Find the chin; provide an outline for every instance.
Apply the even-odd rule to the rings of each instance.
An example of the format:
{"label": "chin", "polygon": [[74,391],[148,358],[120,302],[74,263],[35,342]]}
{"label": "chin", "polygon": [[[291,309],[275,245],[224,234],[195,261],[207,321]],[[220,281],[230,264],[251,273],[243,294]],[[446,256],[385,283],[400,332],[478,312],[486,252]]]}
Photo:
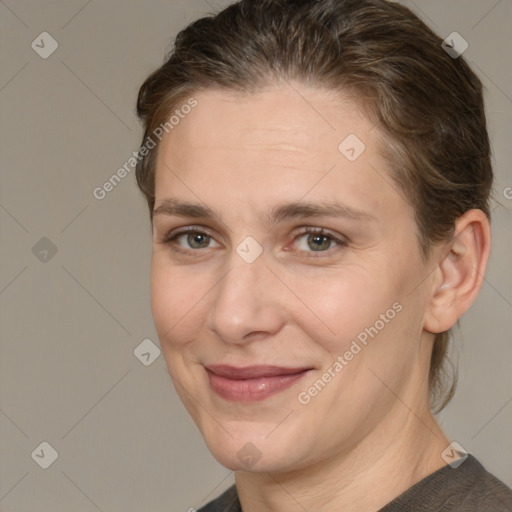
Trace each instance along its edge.
{"label": "chin", "polygon": [[[268,424],[264,424],[259,430],[256,424],[242,430],[239,425],[237,431],[227,429],[225,430],[218,425],[212,426],[212,430],[202,431],[206,444],[213,457],[223,466],[233,471],[266,472],[282,472],[299,468],[298,458],[300,454],[298,450],[299,441],[292,436],[281,437],[274,432],[269,438]],[[230,432],[230,436],[226,431]]]}
{"label": "chin", "polygon": [[212,454],[217,461],[223,466],[233,471],[244,471],[257,473],[268,472],[280,472],[292,469],[293,464],[285,455],[278,452],[270,452],[267,450],[261,450],[253,443],[249,441],[238,450],[227,450],[220,447],[209,447]]}

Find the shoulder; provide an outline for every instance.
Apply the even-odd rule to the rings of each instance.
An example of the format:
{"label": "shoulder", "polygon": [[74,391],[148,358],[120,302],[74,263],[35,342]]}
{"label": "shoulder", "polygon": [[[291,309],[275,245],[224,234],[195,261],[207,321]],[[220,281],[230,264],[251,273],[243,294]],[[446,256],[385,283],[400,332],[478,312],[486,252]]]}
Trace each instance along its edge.
{"label": "shoulder", "polygon": [[197,511],[200,512],[242,512],[235,484],[233,486],[226,490],[222,495],[210,502],[202,508]]}
{"label": "shoulder", "polygon": [[413,510],[417,511],[464,512],[490,511],[495,512],[512,512],[512,490],[484,468],[482,464],[473,456],[469,455],[467,459],[457,468],[446,466],[426,477],[383,508],[380,512],[403,512]]}

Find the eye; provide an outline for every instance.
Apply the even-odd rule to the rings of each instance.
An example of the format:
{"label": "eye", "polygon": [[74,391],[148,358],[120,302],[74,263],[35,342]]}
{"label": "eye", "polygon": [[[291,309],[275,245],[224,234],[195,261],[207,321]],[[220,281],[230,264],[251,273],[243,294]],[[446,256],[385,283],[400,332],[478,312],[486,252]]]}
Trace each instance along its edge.
{"label": "eye", "polygon": [[195,249],[207,248],[212,238],[207,235],[202,233],[197,232],[195,233],[190,233],[182,235],[177,238],[179,242],[181,238],[185,238],[186,242],[190,248]]}
{"label": "eye", "polygon": [[[189,227],[177,232],[172,232],[166,236],[162,243],[175,246],[176,250],[193,250],[206,249],[214,247],[220,247],[220,245],[213,238],[213,237],[197,228]],[[213,242],[214,245],[209,245]]]}
{"label": "eye", "polygon": [[323,228],[315,228],[311,227],[304,230],[295,239],[299,250],[309,252],[325,252],[334,247],[339,246],[345,246],[347,242],[333,235],[325,232]]}

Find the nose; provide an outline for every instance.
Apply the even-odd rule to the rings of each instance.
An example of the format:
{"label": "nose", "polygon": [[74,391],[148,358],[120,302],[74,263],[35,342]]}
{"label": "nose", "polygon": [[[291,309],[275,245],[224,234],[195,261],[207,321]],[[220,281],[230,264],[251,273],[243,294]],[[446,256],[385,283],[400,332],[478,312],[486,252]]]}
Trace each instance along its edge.
{"label": "nose", "polygon": [[283,291],[279,289],[279,281],[267,267],[264,255],[260,256],[255,262],[251,263],[244,262],[235,252],[230,262],[230,270],[214,289],[213,302],[208,314],[207,327],[214,332],[225,342],[240,345],[278,333],[285,324],[286,313],[280,304],[279,298]]}

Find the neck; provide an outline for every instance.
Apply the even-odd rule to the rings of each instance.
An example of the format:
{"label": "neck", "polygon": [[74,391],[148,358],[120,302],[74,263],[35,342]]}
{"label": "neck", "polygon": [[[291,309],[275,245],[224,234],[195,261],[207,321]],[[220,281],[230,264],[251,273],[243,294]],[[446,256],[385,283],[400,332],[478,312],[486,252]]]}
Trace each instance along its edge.
{"label": "neck", "polygon": [[423,478],[446,465],[440,455],[449,442],[428,408],[421,414],[413,413],[400,404],[396,404],[399,414],[379,425],[378,432],[372,432],[348,452],[342,450],[330,457],[303,468],[285,473],[263,473],[237,472],[235,478],[240,501],[244,512],[302,512],[306,510],[339,511],[342,503],[344,512],[377,511]]}

